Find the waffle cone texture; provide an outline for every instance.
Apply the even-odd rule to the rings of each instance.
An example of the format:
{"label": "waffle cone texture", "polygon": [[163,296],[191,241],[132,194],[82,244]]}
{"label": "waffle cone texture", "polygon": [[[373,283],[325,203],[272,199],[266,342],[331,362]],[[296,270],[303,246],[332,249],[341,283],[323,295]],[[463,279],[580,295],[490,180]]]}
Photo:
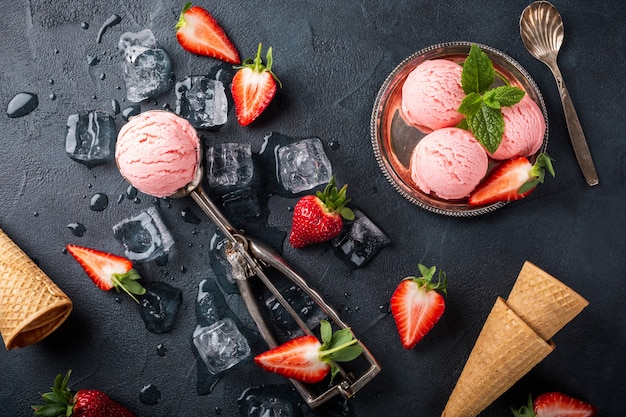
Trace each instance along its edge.
{"label": "waffle cone texture", "polygon": [[40,341],[56,330],[66,319],[72,311],[72,301],[0,228],[0,331],[7,350],[34,344]]}
{"label": "waffle cone texture", "polygon": [[553,351],[555,344],[549,339],[578,314],[589,304],[586,300],[567,286],[529,262],[525,262],[507,301],[499,296],[490,312],[444,409],[441,417],[475,417],[511,387]]}

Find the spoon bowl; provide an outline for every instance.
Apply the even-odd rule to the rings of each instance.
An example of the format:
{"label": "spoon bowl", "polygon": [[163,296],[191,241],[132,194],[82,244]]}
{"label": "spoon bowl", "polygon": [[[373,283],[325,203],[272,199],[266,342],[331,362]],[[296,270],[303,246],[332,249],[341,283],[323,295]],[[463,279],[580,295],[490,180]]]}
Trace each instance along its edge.
{"label": "spoon bowl", "polygon": [[526,48],[531,55],[548,66],[555,77],[565,116],[570,138],[576,158],[587,183],[591,186],[598,184],[598,177],[582,127],[557,63],[557,57],[563,42],[564,30],[561,16],[555,7],[547,1],[535,1],[525,8],[521,15],[519,24],[521,37]]}

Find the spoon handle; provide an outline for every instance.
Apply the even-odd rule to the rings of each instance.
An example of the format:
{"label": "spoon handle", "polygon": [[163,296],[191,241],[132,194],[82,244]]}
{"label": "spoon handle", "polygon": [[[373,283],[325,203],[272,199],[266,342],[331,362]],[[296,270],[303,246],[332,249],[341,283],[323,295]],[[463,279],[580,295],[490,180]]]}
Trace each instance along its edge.
{"label": "spoon handle", "polygon": [[575,155],[584,177],[589,186],[597,185],[599,181],[598,177],[585,136],[574,106],[558,66],[554,65],[548,65],[552,71],[556,81],[563,108],[567,126]]}

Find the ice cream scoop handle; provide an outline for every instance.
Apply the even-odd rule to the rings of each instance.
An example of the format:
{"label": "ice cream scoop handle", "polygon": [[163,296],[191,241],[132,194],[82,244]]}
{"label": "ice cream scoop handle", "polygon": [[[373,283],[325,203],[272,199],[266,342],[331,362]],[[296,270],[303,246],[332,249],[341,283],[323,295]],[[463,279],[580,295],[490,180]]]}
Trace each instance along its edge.
{"label": "ice cream scoop handle", "polygon": [[591,186],[598,184],[599,180],[590,152],[585,136],[574,106],[560,71],[556,65],[550,65],[556,81],[563,108],[567,126],[576,158],[587,183]]}
{"label": "ice cream scoop handle", "polygon": [[203,187],[198,186],[189,193],[189,194],[203,211],[220,230],[229,241],[234,241],[234,237],[235,231],[229,222],[224,216],[219,209],[202,188]]}

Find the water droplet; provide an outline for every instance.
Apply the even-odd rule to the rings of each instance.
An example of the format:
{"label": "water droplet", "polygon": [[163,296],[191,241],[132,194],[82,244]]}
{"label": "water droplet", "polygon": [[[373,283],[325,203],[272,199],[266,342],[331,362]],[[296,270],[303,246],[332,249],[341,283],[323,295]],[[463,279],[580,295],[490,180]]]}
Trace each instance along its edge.
{"label": "water droplet", "polygon": [[156,346],[158,356],[163,357],[166,355],[167,349],[162,343],[161,343]]}
{"label": "water droplet", "polygon": [[93,211],[103,211],[108,205],[108,197],[106,194],[102,193],[97,193],[92,196],[92,197],[90,201],[90,209]]}
{"label": "water droplet", "polygon": [[339,149],[340,148],[340,144],[339,141],[335,140],[333,140],[329,143],[329,147],[333,150],[335,151]]}
{"label": "water droplet", "polygon": [[141,111],[140,105],[132,105],[123,109],[122,113],[122,117],[127,121],[131,118],[130,117],[134,116],[140,113]]}
{"label": "water droplet", "polygon": [[87,62],[89,66],[93,66],[97,65],[100,61],[96,56],[88,55],[87,56]]}
{"label": "water droplet", "polygon": [[346,299],[350,299],[351,297],[351,293],[349,292],[344,292],[344,296]]}
{"label": "water droplet", "polygon": [[144,386],[139,395],[139,399],[143,404],[148,405],[156,405],[161,398],[161,393],[153,384],[149,384]]}
{"label": "water droplet", "polygon": [[126,190],[126,197],[129,199],[135,199],[137,195],[138,192],[136,188],[131,185],[129,185]]}
{"label": "water droplet", "polygon": [[99,77],[100,80],[105,80],[106,76],[106,74],[102,73],[101,73]]}
{"label": "water droplet", "polygon": [[113,108],[113,113],[116,115],[120,113],[121,111],[120,105],[118,101],[114,99],[111,102],[112,110]]}
{"label": "water droplet", "polygon": [[89,24],[86,22],[82,22],[81,24],[81,28],[86,29],[90,28],[89,27]]}
{"label": "water droplet", "polygon": [[201,220],[198,216],[195,215],[191,209],[192,208],[186,207],[181,212],[181,216],[183,220],[187,223],[195,224],[196,225],[200,224]]}
{"label": "water droplet", "polygon": [[49,96],[50,100],[54,100],[56,99],[56,95],[54,93],[50,93]]}
{"label": "water droplet", "polygon": [[86,232],[86,228],[83,224],[79,223],[71,223],[67,225],[67,228],[71,231],[74,236],[80,237],[84,236],[85,232]]}
{"label": "water droplet", "polygon": [[104,22],[102,26],[99,30],[97,36],[97,43],[101,43],[102,37],[105,32],[108,28],[116,25],[120,23],[121,21],[121,17],[115,14],[113,14]]}
{"label": "water droplet", "polygon": [[39,215],[39,213],[35,211],[34,213],[33,211],[33,216],[36,217],[40,216]]}
{"label": "water droplet", "polygon": [[180,269],[181,273],[183,273],[183,274],[187,272],[187,268],[185,266],[181,266]]}
{"label": "water droplet", "polygon": [[388,314],[390,311],[390,306],[388,302],[387,303],[381,304],[379,307],[379,311],[384,314]]}
{"label": "water droplet", "polygon": [[31,93],[25,92],[20,92],[13,97],[8,104],[6,112],[8,117],[12,118],[16,118],[24,116],[30,113],[37,108],[38,104],[38,99],[37,95]]}
{"label": "water droplet", "polygon": [[54,84],[54,80],[53,79],[49,79],[48,82],[51,86],[52,85]]}
{"label": "water droplet", "polygon": [[120,194],[117,199],[117,203],[120,204],[125,198],[124,194]]}

